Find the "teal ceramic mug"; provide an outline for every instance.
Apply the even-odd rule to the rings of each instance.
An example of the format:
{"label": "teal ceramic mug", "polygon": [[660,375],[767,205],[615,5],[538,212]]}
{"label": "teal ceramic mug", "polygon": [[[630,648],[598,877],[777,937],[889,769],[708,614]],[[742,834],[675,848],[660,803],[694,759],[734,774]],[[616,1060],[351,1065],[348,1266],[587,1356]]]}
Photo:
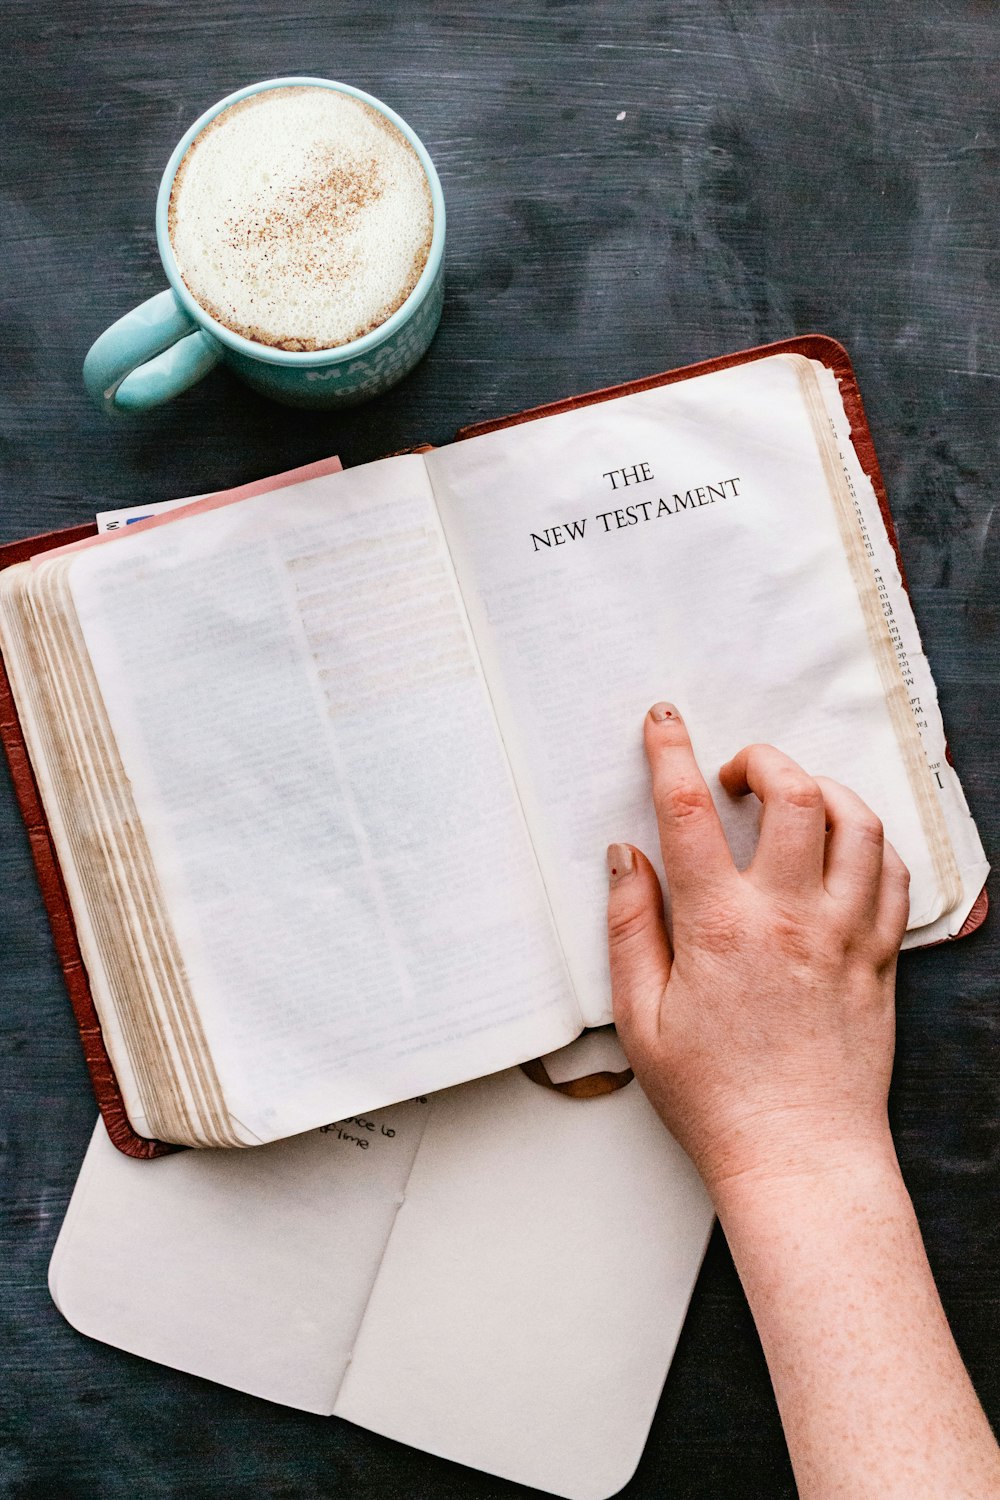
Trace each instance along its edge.
{"label": "teal ceramic mug", "polygon": [[[84,381],[89,394],[108,412],[138,412],[162,404],[192,386],[221,361],[256,391],[289,405],[317,408],[352,404],[378,394],[402,379],[423,356],[439,324],[442,309],[445,230],[445,206],[439,179],[427,151],[412,129],[384,103],[350,85],[309,77],[285,77],[251,85],[222,99],[192,125],[174,150],[161,180],[156,209],[157,248],[170,286],[112,324],[91,348],[84,363]],[[254,342],[220,324],[194,299],[180,276],[168,233],[168,208],[175,172],[193,140],[223,109],[262,90],[297,85],[320,86],[346,93],[376,109],[393,123],[415,149],[430,186],[433,210],[432,240],[427,262],[411,294],[387,320],[365,336],[333,348],[296,353]]]}

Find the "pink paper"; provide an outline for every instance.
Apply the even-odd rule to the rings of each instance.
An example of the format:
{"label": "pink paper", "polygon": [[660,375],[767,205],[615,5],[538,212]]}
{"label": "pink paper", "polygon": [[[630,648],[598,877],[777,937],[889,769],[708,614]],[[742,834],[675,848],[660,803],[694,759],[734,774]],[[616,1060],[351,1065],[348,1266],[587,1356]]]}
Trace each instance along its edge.
{"label": "pink paper", "polygon": [[114,541],[122,537],[172,522],[199,512],[220,508],[253,496],[309,481],[327,474],[341,471],[342,465],[337,455],[301,467],[226,490],[205,495],[173,510],[149,517],[123,529],[99,534],[35,556],[29,561],[33,567],[44,559]]}

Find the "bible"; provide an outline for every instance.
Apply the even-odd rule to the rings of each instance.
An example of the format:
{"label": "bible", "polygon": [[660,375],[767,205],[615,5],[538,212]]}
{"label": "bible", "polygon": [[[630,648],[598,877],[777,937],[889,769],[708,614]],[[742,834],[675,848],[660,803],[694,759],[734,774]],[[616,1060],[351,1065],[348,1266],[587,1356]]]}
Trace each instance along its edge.
{"label": "bible", "polygon": [[912,875],[908,947],[949,939],[981,919],[986,859],[948,755],[937,700],[896,557],[880,476],[849,364],[834,341],[812,336],[488,425],[440,449],[396,456],[220,506],[179,512],[89,543],[31,556],[0,574],[0,644],[101,1033],[129,1126],[114,1137],[201,1146],[261,1144],[525,1062],[612,1020],[604,943],[605,845],[622,839],[657,850],[638,726],[649,703],[666,695],[681,704],[739,865],[752,858],[759,806],[726,797],[713,773],[745,742],[771,740],[815,773],[850,784],[876,811]]}

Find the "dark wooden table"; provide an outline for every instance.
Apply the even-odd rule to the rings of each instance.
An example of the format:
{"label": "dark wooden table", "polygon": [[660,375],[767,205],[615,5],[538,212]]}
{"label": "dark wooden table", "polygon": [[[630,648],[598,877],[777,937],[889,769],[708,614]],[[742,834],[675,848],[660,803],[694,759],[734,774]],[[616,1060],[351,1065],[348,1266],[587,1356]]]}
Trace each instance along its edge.
{"label": "dark wooden table", "polygon": [[[337,452],[351,465],[422,440],[446,441],[460,424],[798,332],[825,330],[847,343],[861,381],[958,767],[988,848],[1000,849],[996,721],[1000,664],[1000,523],[994,518],[1000,365],[998,173],[998,19],[988,0],[849,6],[822,0],[640,0],[614,6],[595,0],[329,5],[301,1],[9,0],[3,33],[3,346],[1,539],[90,519],[98,508],[224,487]],[[171,406],[136,421],[115,423],[88,407],[78,373],[87,346],[108,322],[162,285],[151,220],[158,177],[175,139],[209,103],[251,80],[307,72],[354,82],[394,105],[419,131],[439,166],[450,213],[446,318],[428,358],[397,391],[346,415],[301,414],[265,403],[220,371]],[[0,952],[3,1115],[0,1494],[13,1500],[257,1497],[344,1500],[500,1500],[530,1492],[389,1443],[343,1423],[282,1410],[88,1342],[62,1322],[46,1296],[46,1264],[95,1113],[20,824],[5,778],[0,799]],[[1000,1417],[996,920],[970,940],[903,960],[893,1114],[901,1157],[957,1339],[990,1415]],[[795,1493],[763,1360],[722,1236],[715,1235],[631,1497],[780,1497]]]}

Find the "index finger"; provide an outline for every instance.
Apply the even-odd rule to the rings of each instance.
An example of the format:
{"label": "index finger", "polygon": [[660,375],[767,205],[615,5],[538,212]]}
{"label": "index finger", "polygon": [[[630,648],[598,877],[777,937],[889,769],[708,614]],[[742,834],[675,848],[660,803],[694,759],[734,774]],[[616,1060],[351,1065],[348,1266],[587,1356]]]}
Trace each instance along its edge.
{"label": "index finger", "polygon": [[675,910],[685,902],[715,896],[720,885],[737,874],[725,835],[707,785],[696,762],[689,735],[680,714],[672,704],[658,703],[647,712],[644,728],[645,748],[652,774],[653,799],[657,817],[663,861]]}

